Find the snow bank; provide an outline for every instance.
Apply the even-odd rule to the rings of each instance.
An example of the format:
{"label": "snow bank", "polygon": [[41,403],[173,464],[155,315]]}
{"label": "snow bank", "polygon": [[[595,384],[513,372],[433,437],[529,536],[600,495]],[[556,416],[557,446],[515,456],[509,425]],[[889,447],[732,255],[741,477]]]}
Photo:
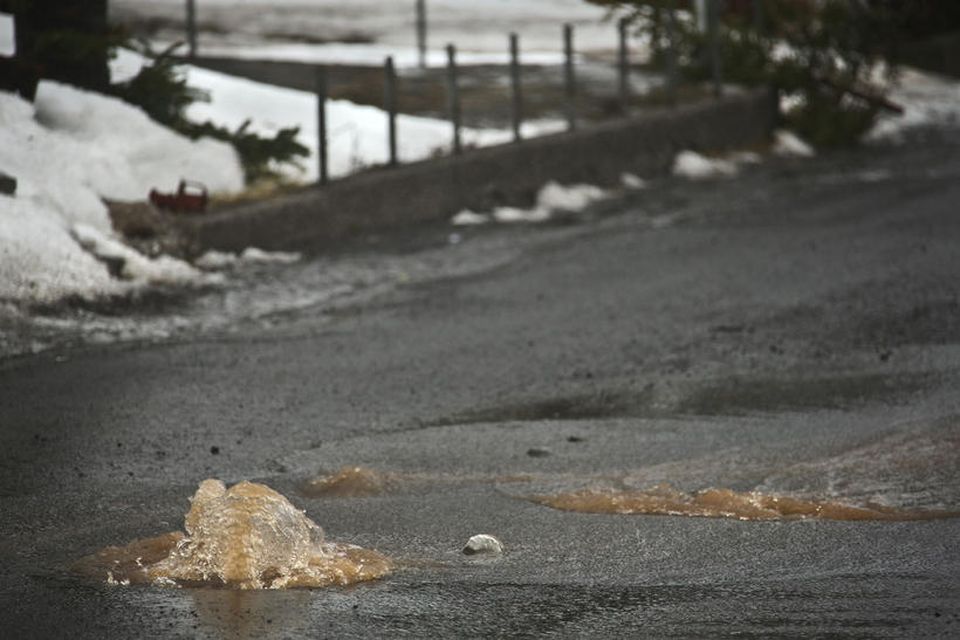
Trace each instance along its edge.
{"label": "snow bank", "polygon": [[[279,87],[187,65],[183,69],[187,83],[208,93],[211,101],[193,103],[185,113],[190,120],[200,123],[207,121],[233,129],[250,120],[250,131],[271,137],[282,128],[299,127],[298,142],[310,150],[310,157],[304,161],[303,171],[287,166],[280,169],[291,180],[313,182],[318,178],[317,153],[317,108],[315,94]],[[331,100],[327,102],[329,172],[332,177],[341,177],[367,167],[383,164],[389,160],[386,113],[379,108],[355,104],[344,100]],[[400,114],[397,120],[398,154],[402,162],[421,160],[450,150],[452,138],[451,124],[444,120]],[[469,146],[487,146],[512,141],[512,132],[508,130],[467,128],[462,131],[463,144]],[[145,62],[143,56],[121,48],[111,66],[113,81],[132,77]],[[558,119],[524,123],[523,136],[533,137],[563,130],[566,125]]]}
{"label": "snow bank", "polygon": [[674,175],[694,180],[698,180],[729,177],[737,176],[739,170],[736,163],[730,160],[719,158],[708,158],[693,151],[687,150],[679,153],[675,159],[672,171]]}
{"label": "snow bank", "polygon": [[97,194],[97,187],[125,177],[129,173],[120,161],[103,152],[99,147],[84,145],[61,133],[49,130],[34,120],[34,109],[31,104],[10,93],[0,92],[0,169],[18,179],[18,198],[31,201],[40,208],[55,212],[67,222],[87,224],[105,230],[111,229],[106,208]]}
{"label": "snow bank", "polygon": [[904,132],[912,128],[931,125],[960,124],[960,82],[947,78],[909,68],[903,68],[888,96],[891,101],[902,106],[906,112],[901,116],[891,114],[882,116],[867,137],[867,141],[895,141],[901,138]]}
{"label": "snow bank", "polygon": [[[154,259],[148,258],[119,241],[93,228],[80,224],[72,228],[72,235],[83,248],[96,257],[106,261],[114,261],[120,265],[120,277],[126,280],[150,284],[166,284],[170,285],[191,284],[200,280],[200,273],[188,264],[169,256],[160,256]],[[205,276],[204,282],[218,281],[216,277]]]}
{"label": "snow bank", "polygon": [[[18,179],[17,197],[0,197],[0,300],[50,302],[69,296],[93,297],[116,294],[144,284],[210,281],[189,265],[169,257],[149,259],[114,239],[108,212],[101,198],[124,200],[143,200],[152,186],[171,187],[184,175],[205,181],[214,190],[236,190],[242,186],[242,173],[233,148],[214,141],[192,142],[150,121],[141,111],[118,100],[45,80],[39,84],[35,106],[10,93],[0,92],[0,169]],[[112,279],[106,266],[99,258],[120,265],[121,281]]]}
{"label": "snow bank", "polygon": [[591,204],[609,196],[608,192],[596,186],[583,184],[566,186],[552,181],[540,189],[535,206],[529,209],[513,207],[498,207],[489,214],[475,212],[468,210],[461,211],[450,220],[456,226],[465,226],[485,224],[493,220],[502,223],[537,223],[549,220],[555,212],[561,211],[574,212],[582,210]]}
{"label": "snow bank", "polygon": [[[299,127],[298,141],[310,150],[311,156],[305,164],[303,173],[287,166],[283,171],[292,179],[315,181],[318,174],[316,155],[317,144],[316,97],[311,93],[268,85],[198,68],[188,68],[187,82],[210,93],[211,102],[195,103],[188,108],[187,117],[196,122],[210,121],[232,129],[251,119],[249,130],[265,135],[273,135],[280,129],[295,126]],[[375,107],[358,105],[342,100],[332,100],[327,102],[329,171],[332,177],[344,176],[366,167],[386,163],[389,158],[387,139],[387,118],[385,112]],[[403,162],[425,158],[447,147],[451,138],[450,124],[438,120],[402,115],[397,120],[398,155]],[[465,134],[465,144],[476,143],[476,135],[469,130]]]}
{"label": "snow bank", "polygon": [[203,182],[213,192],[236,192],[243,188],[243,174],[236,152],[228,143],[209,139],[192,141],[154,122],[142,111],[114,98],[78,89],[67,85],[45,81],[40,83],[35,101],[37,122],[97,152],[97,165],[106,165],[104,158],[111,158],[112,172],[107,174],[100,173],[92,185],[101,196],[119,200],[144,200],[152,187],[173,188],[183,177]]}
{"label": "snow bank", "polygon": [[39,303],[51,302],[64,297],[92,292],[108,294],[119,290],[119,284],[111,279],[106,267],[78,245],[64,227],[64,220],[56,210],[35,201],[0,196],[0,300],[22,301],[27,300]]}

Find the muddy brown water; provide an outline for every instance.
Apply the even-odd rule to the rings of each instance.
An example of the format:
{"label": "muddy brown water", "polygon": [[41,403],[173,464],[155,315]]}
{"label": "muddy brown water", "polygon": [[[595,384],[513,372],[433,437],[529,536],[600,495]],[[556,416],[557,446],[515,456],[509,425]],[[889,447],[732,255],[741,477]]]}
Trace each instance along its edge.
{"label": "muddy brown water", "polygon": [[[75,563],[73,570],[81,575],[115,585],[153,584],[158,586],[211,587],[246,590],[344,586],[386,577],[397,564],[379,552],[351,545],[326,541],[322,529],[279,493],[262,484],[241,481],[228,489],[221,481],[209,479],[200,484],[185,518],[185,529],[106,548]],[[685,493],[665,483],[646,489],[589,488],[543,495],[514,495],[541,505],[564,511],[604,514],[729,518],[745,521],[796,520],[876,521],[899,522],[960,517],[960,511],[905,509],[870,503],[857,505],[831,500],[806,499],[757,491],[740,492],[720,487]],[[458,477],[423,474],[388,473],[361,466],[347,466],[334,473],[307,480],[300,491],[310,498],[345,499],[402,491],[405,485],[434,486],[450,483],[528,484],[545,478],[535,475]]]}
{"label": "muddy brown water", "polygon": [[392,565],[388,558],[374,551],[324,540],[322,529],[277,492],[261,484],[242,482],[227,489],[221,481],[209,479],[203,482],[191,499],[192,506],[185,518],[186,533],[174,532],[105,549],[81,560],[74,566],[75,572],[114,584],[151,584],[163,586],[208,586],[244,589],[314,588],[335,585],[343,586],[381,578],[389,573]]}
{"label": "muddy brown water", "polygon": [[532,497],[533,502],[557,509],[576,512],[639,515],[658,515],[729,518],[747,521],[756,520],[784,520],[815,519],[845,521],[902,521],[929,520],[960,517],[960,511],[920,510],[901,509],[874,504],[856,506],[834,501],[810,500],[752,492],[739,492],[728,489],[711,488],[691,493],[681,492],[666,484],[641,491],[587,490]]}
{"label": "muddy brown water", "polygon": [[[780,520],[813,519],[848,521],[904,521],[929,520],[960,517],[959,510],[903,508],[868,501],[862,504],[834,499],[804,498],[761,491],[740,491],[713,487],[691,492],[682,491],[665,482],[646,489],[588,488],[526,497],[533,502],[559,510],[591,513],[732,518],[740,520]],[[415,485],[433,487],[453,483],[528,484],[553,480],[568,483],[623,483],[624,479],[606,476],[580,477],[564,474],[522,474],[514,476],[482,476],[463,477],[422,474],[388,473],[361,466],[343,467],[333,474],[317,476],[303,483],[302,494],[311,498],[343,498],[390,494]]]}

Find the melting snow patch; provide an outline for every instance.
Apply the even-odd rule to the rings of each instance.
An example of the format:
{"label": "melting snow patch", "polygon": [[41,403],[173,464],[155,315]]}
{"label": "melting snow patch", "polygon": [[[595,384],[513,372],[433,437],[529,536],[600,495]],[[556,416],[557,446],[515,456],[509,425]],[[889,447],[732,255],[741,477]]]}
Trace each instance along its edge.
{"label": "melting snow patch", "polygon": [[539,191],[537,206],[550,211],[578,211],[583,209],[595,202],[604,199],[607,195],[605,191],[597,186],[581,184],[565,186],[555,182],[550,182]]}
{"label": "melting snow patch", "polygon": [[866,138],[870,141],[890,140],[898,141],[905,130],[926,125],[949,124],[955,125],[960,123],[960,82],[909,68],[903,68],[889,95],[890,100],[904,108],[903,116],[891,115],[882,116]]}
{"label": "melting snow patch", "polygon": [[[149,259],[113,238],[111,222],[102,197],[118,200],[137,200],[145,198],[151,186],[186,175],[203,180],[214,190],[233,190],[242,187],[242,173],[236,154],[230,146],[211,140],[191,141],[149,120],[143,112],[116,99],[45,80],[39,84],[35,106],[10,93],[0,92],[0,169],[18,179],[17,198],[0,197],[0,298],[11,301],[49,303],[72,295],[89,299],[121,294],[133,286],[152,283],[212,282],[186,263],[169,257]],[[113,279],[103,261],[111,265],[125,281]]]}
{"label": "melting snow patch", "polygon": [[302,257],[301,253],[291,252],[269,252],[253,247],[249,247],[238,255],[233,253],[211,250],[205,253],[194,261],[194,266],[207,271],[214,271],[223,270],[235,267],[242,263],[259,264],[290,264],[300,261]]}
{"label": "melting snow patch", "polygon": [[72,295],[83,295],[93,291],[108,294],[120,291],[120,284],[112,280],[106,267],[78,245],[64,226],[63,218],[53,209],[33,202],[0,196],[0,300],[48,303]]}
{"label": "melting snow patch", "polygon": [[194,266],[207,271],[214,271],[226,269],[235,265],[238,261],[238,257],[233,253],[210,250],[205,253],[194,261]]}
{"label": "melting snow patch", "polygon": [[583,184],[566,186],[552,181],[540,189],[536,203],[532,208],[526,209],[515,207],[497,207],[491,214],[479,213],[468,210],[462,211],[454,216],[451,221],[453,225],[464,226],[486,224],[492,219],[501,223],[539,223],[551,219],[553,213],[559,211],[574,212],[582,210],[591,204],[609,196],[608,192],[596,186]]}
{"label": "melting snow patch", "polygon": [[774,140],[772,148],[773,153],[779,156],[784,157],[811,158],[815,156],[815,151],[809,144],[790,131],[784,130],[777,130],[774,134]]}
{"label": "melting snow patch", "polygon": [[244,262],[270,264],[291,264],[300,261],[302,257],[301,253],[293,252],[283,252],[279,251],[273,252],[269,252],[253,247],[249,247],[240,254],[240,260]]}
{"label": "melting snow patch", "polygon": [[634,174],[630,173],[623,173],[621,176],[621,184],[628,189],[637,190],[646,188],[647,184],[645,180]]}
{"label": "melting snow patch", "polygon": [[73,234],[79,244],[90,253],[103,260],[115,262],[120,265],[120,277],[127,280],[152,284],[188,284],[202,281],[208,283],[219,281],[217,277],[210,275],[204,276],[188,264],[169,256],[163,256],[153,259],[146,257],[121,242],[102,233],[98,230],[85,225],[74,225]]}
{"label": "melting snow patch", "polygon": [[729,177],[735,177],[738,173],[737,164],[729,160],[717,158],[708,158],[695,152],[687,150],[681,152],[676,156],[673,167],[674,175],[694,180],[698,180]]}
{"label": "melting snow patch", "polygon": [[747,151],[740,151],[732,154],[729,159],[736,164],[758,164],[762,163],[763,159],[761,155],[755,152]]}
{"label": "melting snow patch", "polygon": [[488,214],[477,213],[470,210],[463,210],[455,215],[451,220],[452,224],[456,226],[473,226],[487,224],[492,219]]}
{"label": "melting snow patch", "polygon": [[540,207],[536,207],[529,209],[524,209],[513,207],[498,207],[493,211],[493,216],[496,221],[502,223],[537,223],[549,220],[551,216],[550,210]]}

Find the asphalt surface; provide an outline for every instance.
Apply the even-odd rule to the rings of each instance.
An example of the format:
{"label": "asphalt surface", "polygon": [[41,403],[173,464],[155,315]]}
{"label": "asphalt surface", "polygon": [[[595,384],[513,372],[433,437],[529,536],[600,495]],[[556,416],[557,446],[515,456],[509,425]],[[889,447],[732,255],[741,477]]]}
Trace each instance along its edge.
{"label": "asphalt surface", "polygon": [[[580,514],[556,511],[523,499],[534,493],[596,485],[640,487],[666,481],[684,490],[723,487],[910,508],[960,509],[960,217],[960,139],[955,132],[930,132],[902,146],[873,148],[806,161],[772,161],[730,181],[691,184],[669,178],[566,227],[466,232],[450,253],[516,232],[517,251],[491,268],[433,274],[348,303],[289,312],[267,326],[242,326],[163,341],[65,348],[0,362],[0,627],[6,637],[614,637],[956,637],[960,632],[960,519],[907,522],[744,522],[726,519]],[[207,477],[260,480],[283,492],[337,540],[377,548],[398,560],[399,569],[383,581],[346,589],[262,592],[108,586],[71,574],[69,564],[96,549],[179,528],[195,485]],[[308,498],[300,490],[303,480],[358,464],[401,478],[379,496]],[[475,559],[459,553],[468,536],[483,532],[501,538],[504,556]],[[433,228],[407,244],[377,250],[415,256],[442,231]]]}

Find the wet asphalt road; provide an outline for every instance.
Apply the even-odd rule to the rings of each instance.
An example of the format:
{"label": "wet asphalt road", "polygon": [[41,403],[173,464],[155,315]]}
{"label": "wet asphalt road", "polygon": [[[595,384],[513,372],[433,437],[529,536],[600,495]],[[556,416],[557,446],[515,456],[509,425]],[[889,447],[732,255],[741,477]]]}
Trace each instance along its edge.
{"label": "wet asphalt road", "polygon": [[[919,522],[743,522],[716,519],[573,514],[551,510],[522,499],[534,492],[610,481],[637,487],[665,481],[688,491],[711,486],[784,492],[854,501],[877,498],[901,507],[960,508],[960,206],[960,145],[956,134],[937,133],[896,149],[879,148],[807,161],[775,161],[726,182],[693,185],[667,179],[578,225],[519,232],[542,236],[505,264],[473,275],[415,281],[358,303],[288,314],[271,327],[207,333],[164,343],[61,349],[0,364],[0,623],[6,637],[569,637],[955,637],[960,634],[960,519]],[[87,582],[65,570],[73,560],[102,547],[179,528],[195,484],[205,478],[259,479],[282,491],[326,529],[328,537],[379,549],[399,560],[402,568],[382,582],[349,589],[265,593],[113,587]],[[303,479],[355,464],[417,478],[380,495],[357,498],[307,498],[298,491]],[[495,533],[507,547],[503,558],[474,560],[458,553],[465,539],[478,532]],[[467,232],[465,245],[496,232]]]}

